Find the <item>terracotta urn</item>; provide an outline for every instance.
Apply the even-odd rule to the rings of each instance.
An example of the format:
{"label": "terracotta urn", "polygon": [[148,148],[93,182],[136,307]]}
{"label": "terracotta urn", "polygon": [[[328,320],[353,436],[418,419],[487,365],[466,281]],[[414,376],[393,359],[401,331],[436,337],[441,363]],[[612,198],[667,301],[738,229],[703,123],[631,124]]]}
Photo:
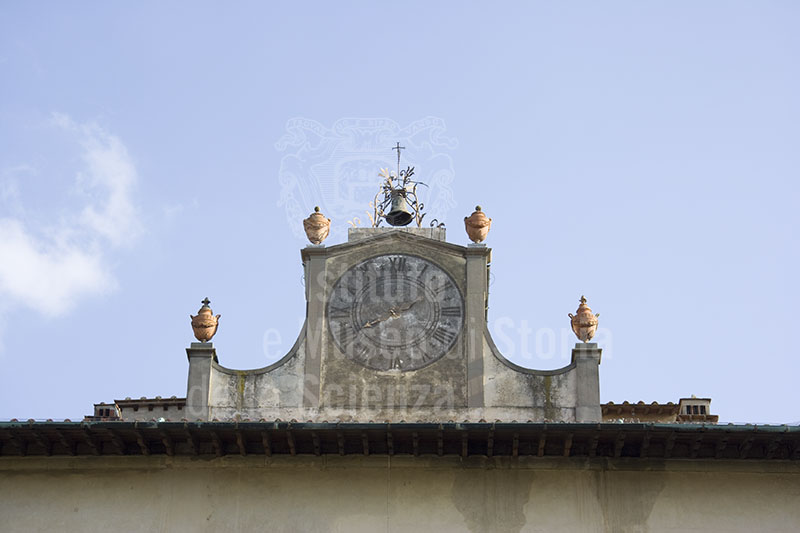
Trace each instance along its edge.
{"label": "terracotta urn", "polygon": [[575,315],[569,313],[568,316],[570,317],[572,330],[581,341],[587,342],[593,338],[596,332],[599,314],[593,315],[591,309],[586,303],[586,299],[583,295],[580,300],[580,304]]}
{"label": "terracotta urn", "polygon": [[302,220],[307,237],[312,244],[317,245],[321,244],[328,236],[330,228],[330,219],[328,219],[320,212],[320,208],[316,205],[315,210],[308,218]]}
{"label": "terracotta urn", "polygon": [[466,231],[470,239],[475,243],[479,243],[486,239],[491,226],[492,219],[488,218],[482,211],[481,206],[476,206],[475,211],[468,217],[464,219]]}
{"label": "terracotta urn", "polygon": [[216,333],[218,325],[218,321],[221,315],[214,316],[212,311],[209,306],[210,302],[207,297],[202,301],[203,305],[198,312],[198,315],[194,316],[190,315],[192,328],[195,336],[200,342],[208,342]]}

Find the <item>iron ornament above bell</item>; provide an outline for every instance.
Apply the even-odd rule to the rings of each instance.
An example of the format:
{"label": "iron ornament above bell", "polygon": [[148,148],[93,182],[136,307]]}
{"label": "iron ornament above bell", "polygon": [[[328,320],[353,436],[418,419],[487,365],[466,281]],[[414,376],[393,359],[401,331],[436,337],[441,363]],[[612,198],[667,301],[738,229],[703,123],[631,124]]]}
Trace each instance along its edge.
{"label": "iron ornament above bell", "polygon": [[575,315],[568,313],[571,320],[571,327],[576,336],[583,342],[587,342],[593,338],[596,332],[599,314],[593,315],[591,309],[586,303],[586,298],[581,295],[580,304]]}
{"label": "iron ornament above bell", "polygon": [[214,316],[213,312],[209,306],[210,302],[207,297],[201,302],[203,305],[198,312],[198,315],[194,316],[190,315],[192,328],[195,336],[199,341],[204,343],[210,341],[216,333],[218,325],[218,321],[221,315]]}

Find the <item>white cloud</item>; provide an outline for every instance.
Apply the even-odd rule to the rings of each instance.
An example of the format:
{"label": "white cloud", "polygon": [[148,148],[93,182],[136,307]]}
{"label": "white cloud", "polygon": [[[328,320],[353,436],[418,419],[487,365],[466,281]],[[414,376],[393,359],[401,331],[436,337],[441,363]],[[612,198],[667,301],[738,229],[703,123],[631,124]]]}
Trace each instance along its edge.
{"label": "white cloud", "polygon": [[27,176],[35,174],[35,169],[28,165],[18,165],[14,167],[5,169],[0,174],[0,201],[9,213],[19,216],[24,215],[25,210],[23,205],[22,205],[18,179],[19,176]]}
{"label": "white cloud", "polygon": [[57,315],[69,309],[77,298],[84,295],[102,293],[114,287],[115,281],[103,263],[102,255],[96,250],[82,249],[78,246],[38,239],[28,232],[20,221],[9,219],[0,219],[0,247],[2,254],[0,265],[0,291],[6,299],[10,299],[50,316]]}
{"label": "white cloud", "polygon": [[[116,282],[106,257],[113,248],[133,242],[143,232],[132,193],[138,179],[135,167],[122,141],[93,124],[77,124],[65,115],[54,115],[53,125],[74,135],[81,147],[84,166],[76,175],[76,185],[86,202],[48,227],[37,225],[24,217],[24,210],[15,210],[15,217],[0,218],[0,296],[8,308],[14,305],[23,305],[48,316],[56,316],[70,309],[80,298],[105,293],[116,288]],[[13,196],[14,201],[20,201],[16,190],[11,190],[6,196]]]}
{"label": "white cloud", "polygon": [[77,184],[89,198],[99,191],[106,194],[99,203],[91,203],[85,206],[81,213],[81,222],[92,232],[109,240],[112,245],[117,246],[130,242],[138,238],[142,230],[131,195],[132,189],[137,180],[136,170],[126,148],[119,138],[109,134],[95,124],[77,124],[63,114],[54,114],[54,123],[63,129],[74,132],[79,135],[81,144],[84,149],[82,157],[86,167],[84,172],[78,174]]}

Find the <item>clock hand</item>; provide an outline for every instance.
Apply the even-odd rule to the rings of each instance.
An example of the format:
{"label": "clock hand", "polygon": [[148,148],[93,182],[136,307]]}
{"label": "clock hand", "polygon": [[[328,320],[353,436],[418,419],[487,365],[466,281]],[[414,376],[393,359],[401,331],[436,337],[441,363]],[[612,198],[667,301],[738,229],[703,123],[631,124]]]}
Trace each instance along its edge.
{"label": "clock hand", "polygon": [[367,321],[361,328],[366,328],[371,327],[376,324],[386,320],[395,316],[393,307],[389,312],[370,321]]}
{"label": "clock hand", "polygon": [[410,303],[398,307],[397,310],[400,313],[404,313],[404,312],[409,310],[421,301],[422,301],[422,299],[419,299],[415,300]]}
{"label": "clock hand", "polygon": [[384,321],[395,318],[399,318],[402,314],[410,309],[423,299],[418,299],[409,303],[394,307],[391,307],[386,314],[365,323],[361,328],[367,328]]}
{"label": "clock hand", "polygon": [[381,317],[370,321],[368,321],[362,325],[362,328],[369,328],[385,319]]}

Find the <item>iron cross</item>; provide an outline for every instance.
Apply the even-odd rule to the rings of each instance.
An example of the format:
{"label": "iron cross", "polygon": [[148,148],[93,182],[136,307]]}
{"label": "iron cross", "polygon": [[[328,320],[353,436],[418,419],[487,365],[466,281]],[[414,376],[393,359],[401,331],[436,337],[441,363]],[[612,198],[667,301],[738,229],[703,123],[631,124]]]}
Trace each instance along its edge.
{"label": "iron cross", "polygon": [[401,147],[399,141],[395,144],[397,145],[391,149],[396,150],[397,150],[397,177],[399,180],[400,174],[400,164],[401,150],[406,148],[405,147]]}

